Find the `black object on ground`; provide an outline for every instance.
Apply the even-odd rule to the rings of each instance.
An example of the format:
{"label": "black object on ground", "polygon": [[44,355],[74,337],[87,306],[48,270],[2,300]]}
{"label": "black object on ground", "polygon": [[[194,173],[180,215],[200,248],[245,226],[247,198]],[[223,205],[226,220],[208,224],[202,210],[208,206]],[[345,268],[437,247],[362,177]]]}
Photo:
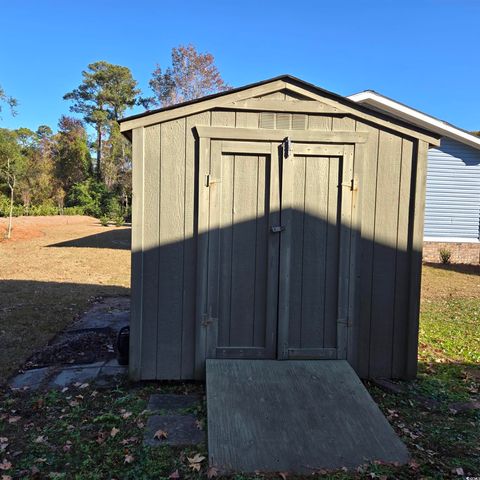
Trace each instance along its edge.
{"label": "black object on ground", "polygon": [[121,328],[118,334],[117,342],[118,360],[119,365],[128,365],[129,361],[129,346],[130,326],[125,327]]}

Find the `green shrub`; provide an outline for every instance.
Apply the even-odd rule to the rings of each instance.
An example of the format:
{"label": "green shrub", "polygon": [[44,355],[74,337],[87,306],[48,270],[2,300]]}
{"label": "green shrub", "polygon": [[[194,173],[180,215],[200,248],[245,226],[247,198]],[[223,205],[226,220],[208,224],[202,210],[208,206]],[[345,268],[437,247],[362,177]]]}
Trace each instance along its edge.
{"label": "green shrub", "polygon": [[113,221],[116,227],[120,227],[124,225],[124,220],[125,222],[123,215],[119,215],[112,218]]}
{"label": "green shrub", "polygon": [[74,206],[72,207],[65,207],[62,209],[61,210],[61,214],[64,215],[85,215],[84,208],[80,206]]}
{"label": "green shrub", "polygon": [[109,222],[110,220],[108,216],[103,215],[101,216],[100,216],[99,220],[102,226],[106,226],[105,227],[109,225]]}
{"label": "green shrub", "polygon": [[439,254],[442,264],[450,264],[452,252],[448,249],[442,248],[441,250],[440,248]]}
{"label": "green shrub", "polygon": [[106,189],[105,185],[93,179],[88,179],[84,181],[74,184],[67,196],[66,203],[66,207],[73,207],[77,206],[82,207],[85,214],[98,217],[105,213],[103,206],[105,199],[109,194]]}

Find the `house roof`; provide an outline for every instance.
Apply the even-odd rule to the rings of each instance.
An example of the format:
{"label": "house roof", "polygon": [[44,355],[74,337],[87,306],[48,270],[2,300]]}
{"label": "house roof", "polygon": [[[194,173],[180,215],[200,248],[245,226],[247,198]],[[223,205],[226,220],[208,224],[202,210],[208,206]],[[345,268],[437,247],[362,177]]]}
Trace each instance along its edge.
{"label": "house roof", "polygon": [[480,150],[480,138],[458,127],[401,103],[372,90],[366,90],[347,97],[351,100],[360,104],[371,107],[371,108],[391,115],[395,117],[441,135],[443,137],[448,137]]}
{"label": "house roof", "polygon": [[120,128],[124,135],[130,137],[133,128],[151,125],[215,108],[226,108],[230,105],[234,109],[234,102],[285,89],[294,91],[298,94],[307,96],[310,100],[327,101],[333,106],[339,106],[338,113],[356,115],[368,121],[375,122],[387,127],[422,139],[434,145],[438,144],[440,136],[432,130],[402,119],[383,111],[374,110],[368,105],[364,105],[351,99],[329,91],[290,75],[283,75],[243,86],[174,105],[153,110],[124,118],[120,120]]}

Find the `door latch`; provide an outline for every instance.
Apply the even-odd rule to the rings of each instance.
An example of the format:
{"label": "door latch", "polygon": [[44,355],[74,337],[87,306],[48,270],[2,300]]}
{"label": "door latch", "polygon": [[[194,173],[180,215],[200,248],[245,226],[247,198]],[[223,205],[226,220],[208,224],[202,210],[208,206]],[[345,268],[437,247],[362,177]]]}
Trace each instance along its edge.
{"label": "door latch", "polygon": [[270,229],[272,233],[279,233],[285,230],[285,226],[279,225],[274,225],[276,226],[271,226],[271,228]]}
{"label": "door latch", "polygon": [[283,149],[283,154],[285,159],[287,159],[292,153],[292,148],[291,141],[290,137],[286,137],[283,141],[282,143]]}

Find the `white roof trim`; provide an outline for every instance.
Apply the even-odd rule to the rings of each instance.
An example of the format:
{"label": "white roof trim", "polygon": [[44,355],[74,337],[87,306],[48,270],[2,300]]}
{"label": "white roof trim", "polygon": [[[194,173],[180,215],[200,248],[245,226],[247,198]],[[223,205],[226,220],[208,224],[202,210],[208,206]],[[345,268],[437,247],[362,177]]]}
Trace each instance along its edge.
{"label": "white roof trim", "polygon": [[480,150],[480,138],[450,124],[400,103],[371,90],[367,90],[347,97],[349,99],[377,110],[387,112],[391,115],[446,137],[454,139],[460,142]]}

